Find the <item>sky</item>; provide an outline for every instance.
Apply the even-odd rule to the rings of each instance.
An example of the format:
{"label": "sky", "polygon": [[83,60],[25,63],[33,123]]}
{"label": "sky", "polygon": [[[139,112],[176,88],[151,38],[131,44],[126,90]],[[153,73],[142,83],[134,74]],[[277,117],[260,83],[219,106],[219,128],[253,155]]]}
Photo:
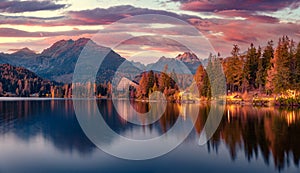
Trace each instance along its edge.
{"label": "sky", "polygon": [[[148,21],[130,21],[133,23],[120,24],[120,20],[139,15],[155,14],[156,15],[165,15],[186,22],[186,24],[196,28],[203,37],[202,42],[189,42],[205,49],[209,45],[223,56],[228,56],[234,44],[238,44],[242,50],[246,51],[252,42],[255,46],[265,46],[268,40],[272,40],[276,43],[281,35],[287,35],[299,43],[300,39],[300,1],[294,0],[214,0],[132,0],[128,1],[120,0],[18,0],[14,1],[6,0],[0,0],[0,52],[6,52],[27,47],[37,52],[41,52],[43,49],[47,48],[57,41],[64,39],[77,39],[82,37],[95,38],[95,34],[104,46],[110,46],[121,38],[129,39],[124,41],[118,46],[112,48],[120,54],[128,59],[136,57],[148,57],[150,62],[151,56],[173,56],[188,49],[184,46],[170,38],[160,38],[160,36],[170,36],[179,35],[191,41],[194,33],[181,24],[167,20],[152,23]],[[155,35],[150,35],[154,28],[159,33]],[[119,22],[119,25],[114,24]]]}

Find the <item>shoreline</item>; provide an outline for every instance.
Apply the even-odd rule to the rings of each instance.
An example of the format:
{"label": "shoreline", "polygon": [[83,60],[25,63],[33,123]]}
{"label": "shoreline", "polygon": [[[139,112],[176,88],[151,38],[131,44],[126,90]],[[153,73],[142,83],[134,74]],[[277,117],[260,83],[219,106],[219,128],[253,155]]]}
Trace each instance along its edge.
{"label": "shoreline", "polygon": [[[167,101],[159,100],[137,99],[114,98],[105,98],[107,97],[101,98],[97,97],[93,98],[74,98],[44,97],[0,97],[0,101],[25,101],[30,100],[28,101],[51,100],[94,100],[92,99],[101,100],[128,100],[138,102],[142,102],[146,103],[153,102],[162,102],[175,103],[188,104],[209,103],[215,103],[218,101],[214,99],[210,100],[209,99],[187,100],[165,100]],[[300,104],[298,103],[292,102],[294,101],[298,101],[295,99],[291,101],[289,99],[291,98],[282,99],[281,97],[281,100],[268,97],[264,97],[264,98],[255,99],[251,100],[244,100],[240,98],[234,99],[227,98],[225,104],[228,105],[238,105],[245,106],[266,107],[296,107],[300,108]]]}

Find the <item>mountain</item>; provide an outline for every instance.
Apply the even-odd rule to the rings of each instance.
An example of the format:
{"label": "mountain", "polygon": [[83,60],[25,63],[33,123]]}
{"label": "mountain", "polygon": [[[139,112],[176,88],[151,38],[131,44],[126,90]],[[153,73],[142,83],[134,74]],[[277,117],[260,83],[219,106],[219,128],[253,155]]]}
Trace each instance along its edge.
{"label": "mountain", "polygon": [[45,79],[53,80],[58,82],[71,83],[75,66],[80,55],[85,47],[88,47],[89,51],[93,53],[93,56],[97,56],[107,54],[98,71],[97,76],[97,82],[111,81],[115,73],[121,79],[122,77],[133,78],[142,71],[146,70],[163,71],[165,65],[168,64],[168,72],[174,71],[178,74],[187,74],[191,73],[194,74],[201,63],[195,54],[189,52],[185,52],[174,58],[161,57],[157,62],[146,66],[140,63],[130,62],[109,48],[98,45],[91,40],[86,38],[81,38],[77,40],[61,40],[55,43],[50,47],[44,50],[40,53],[36,53],[28,48],[21,49],[11,54],[0,53],[0,63],[2,64],[6,63],[15,66],[23,67],[35,73]]}
{"label": "mountain", "polygon": [[36,56],[36,53],[32,50],[28,49],[30,48],[25,47],[25,48],[20,49],[10,55],[17,57],[27,58]]}
{"label": "mountain", "polygon": [[[72,80],[73,73],[76,63],[81,52],[84,47],[89,41],[89,39],[82,38],[75,41],[73,40],[62,40],[55,43],[49,48],[45,49],[40,55],[36,57],[36,64],[30,66],[29,68],[31,69],[41,76],[49,79],[61,82],[65,82],[70,83]],[[99,47],[100,49],[104,49],[103,47]]]}
{"label": "mountain", "polygon": [[[70,83],[72,82],[72,78],[76,63],[84,47],[89,43],[89,49],[98,55],[101,54],[108,53],[99,69],[97,77],[97,82],[102,82],[111,80],[113,76],[118,69],[121,64],[128,70],[122,70],[129,73],[138,71],[138,69],[115,52],[109,48],[103,47],[86,38],[81,38],[77,40],[62,40],[55,43],[50,47],[46,49],[39,54],[35,54],[27,48],[22,49],[12,54],[8,54],[0,53],[0,63],[8,63],[15,66],[21,66],[26,68],[34,72],[41,77],[45,78],[59,82]],[[128,76],[128,74],[124,74],[124,76]]]}
{"label": "mountain", "polygon": [[193,53],[189,52],[184,52],[183,54],[179,54],[175,59],[176,59],[183,62],[190,63],[194,62],[198,62],[200,61],[197,56]]}
{"label": "mountain", "polygon": [[142,70],[146,70],[148,68],[143,64],[139,62],[131,61],[130,62],[131,64],[138,68]]}
{"label": "mountain", "polygon": [[201,62],[195,54],[189,52],[185,52],[182,54],[180,54],[174,58],[167,58],[163,56],[157,62],[150,64],[147,65],[146,68],[148,70],[163,71],[166,64],[167,66],[168,64],[168,72],[172,72],[173,70],[178,74],[187,74],[191,73],[194,74],[201,63]]}
{"label": "mountain", "polygon": [[12,54],[0,53],[0,63],[2,64],[6,63],[17,66],[21,66],[26,67],[31,64],[35,63],[35,57],[39,56],[33,51],[28,48],[22,48],[24,49],[20,49],[13,53]]}

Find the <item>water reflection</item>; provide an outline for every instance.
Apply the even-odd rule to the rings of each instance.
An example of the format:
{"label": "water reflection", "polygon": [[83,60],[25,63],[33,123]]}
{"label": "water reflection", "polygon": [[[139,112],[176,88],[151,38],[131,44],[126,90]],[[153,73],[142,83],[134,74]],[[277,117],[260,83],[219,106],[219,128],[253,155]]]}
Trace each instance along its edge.
{"label": "water reflection", "polygon": [[11,135],[12,134],[25,141],[30,144],[30,140],[40,135],[45,139],[50,142],[58,149],[62,151],[71,153],[75,150],[83,155],[91,153],[95,148],[93,144],[89,141],[81,130],[77,123],[76,117],[74,116],[74,112],[71,100],[63,100],[59,101],[55,100],[50,100],[46,101],[4,101],[0,102],[0,108],[1,112],[0,121],[0,137],[7,134]]}
{"label": "water reflection", "polygon": [[[264,107],[259,108],[231,105],[226,107],[222,121],[216,132],[207,144],[206,154],[210,155],[214,153],[218,154],[221,150],[225,150],[230,156],[232,162],[240,159],[239,154],[243,154],[248,162],[263,159],[264,166],[274,165],[277,170],[288,170],[289,167],[294,166],[298,167],[300,158],[300,110],[284,109]],[[95,145],[89,141],[82,131],[75,117],[72,102],[71,100],[46,100],[42,101],[0,101],[0,143],[10,140],[9,136],[13,135],[26,142],[30,145],[33,139],[37,137],[41,137],[53,145],[60,152],[71,153],[76,152],[83,156],[87,156],[91,155],[97,151]],[[92,107],[87,108],[91,112],[98,108],[109,126],[117,133],[126,137],[136,139],[148,139],[165,133],[173,126],[176,121],[188,121],[191,119],[196,120],[194,130],[181,146],[188,154],[193,149],[198,149],[197,141],[207,119],[210,108],[207,104],[188,104],[184,105],[168,103],[166,112],[158,121],[152,124],[140,126],[126,121],[126,116],[132,115],[119,116],[111,101],[99,100],[98,107]],[[141,102],[134,102],[133,105],[138,112],[147,112],[149,109],[149,104]],[[198,117],[190,117],[191,113],[187,112],[189,106],[200,108],[200,112]],[[186,154],[180,157],[208,157],[205,155],[190,155]],[[119,104],[124,110],[124,104]],[[137,120],[144,121],[144,120],[137,117]],[[111,144],[116,141],[112,138]]]}
{"label": "water reflection", "polygon": [[[212,146],[213,149],[217,151],[219,146],[225,144],[229,150],[232,160],[236,160],[238,150],[243,151],[248,161],[257,158],[259,153],[263,155],[264,162],[268,165],[271,159],[273,159],[275,166],[279,171],[290,164],[295,164],[298,168],[300,156],[300,114],[299,110],[286,110],[270,108],[260,108],[232,106],[227,106],[227,111],[224,116],[221,125],[208,145]],[[201,125],[204,122],[200,122]]]}

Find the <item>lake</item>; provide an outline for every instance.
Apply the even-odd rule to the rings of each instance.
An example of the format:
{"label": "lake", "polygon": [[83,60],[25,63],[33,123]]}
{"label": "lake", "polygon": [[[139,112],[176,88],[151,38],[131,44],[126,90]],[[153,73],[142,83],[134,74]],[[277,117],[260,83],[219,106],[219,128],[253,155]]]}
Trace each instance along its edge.
{"label": "lake", "polygon": [[[0,100],[0,173],[27,172],[107,172],[111,173],[118,172],[171,172],[175,173],[190,172],[253,172],[300,172],[299,166],[300,154],[300,111],[296,109],[283,109],[271,107],[257,107],[233,105],[226,106],[221,122],[212,138],[203,146],[198,145],[199,137],[208,115],[211,106],[203,104],[191,104],[187,106],[199,109],[199,116],[195,119],[196,123],[187,138],[176,148],[163,156],[147,160],[135,161],[121,159],[110,155],[97,148],[84,133],[77,120],[74,109],[72,100],[56,99],[58,100]],[[126,117],[132,115],[119,116],[111,101],[107,100],[97,100],[97,107],[108,125],[117,133],[125,137],[135,139],[149,139],[166,133],[177,121],[183,123],[194,117],[190,117],[188,113],[182,113],[186,106],[174,103],[168,103],[165,113],[156,122],[142,126],[126,121]],[[149,103],[133,102],[129,103],[140,112],[149,112]],[[115,145],[118,139],[110,139],[107,145]],[[144,121],[138,117],[132,117],[137,121]],[[124,106],[124,102],[117,105]],[[130,152],[130,149],[122,152]]]}

